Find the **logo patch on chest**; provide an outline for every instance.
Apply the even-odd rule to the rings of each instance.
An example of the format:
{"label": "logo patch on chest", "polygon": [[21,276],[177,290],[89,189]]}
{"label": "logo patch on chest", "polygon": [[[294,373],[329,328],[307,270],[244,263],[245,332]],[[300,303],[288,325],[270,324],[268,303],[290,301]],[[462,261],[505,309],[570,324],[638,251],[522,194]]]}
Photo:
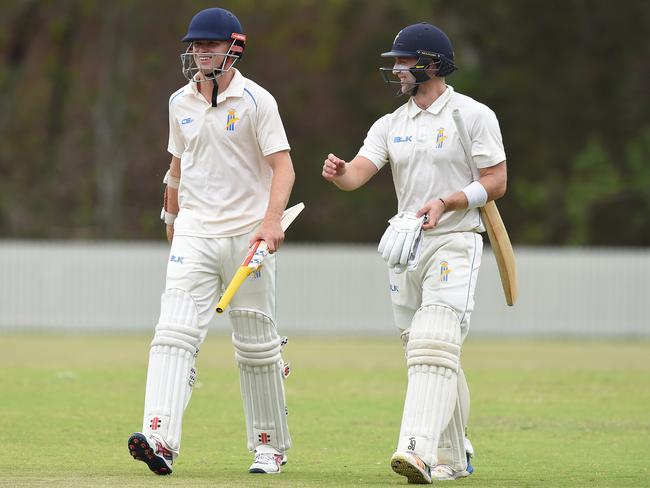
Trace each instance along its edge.
{"label": "logo patch on chest", "polygon": [[439,128],[437,131],[436,144],[436,148],[441,149],[443,146],[444,142],[447,138],[448,137],[444,134],[445,130],[444,128]]}
{"label": "logo patch on chest", "polygon": [[449,276],[452,270],[449,267],[449,263],[446,261],[442,261],[440,265],[440,281],[443,282],[448,282],[449,280]]}
{"label": "logo patch on chest", "polygon": [[235,127],[236,123],[240,120],[236,115],[236,113],[235,109],[230,109],[227,116],[226,127],[225,127],[227,131],[235,131]]}

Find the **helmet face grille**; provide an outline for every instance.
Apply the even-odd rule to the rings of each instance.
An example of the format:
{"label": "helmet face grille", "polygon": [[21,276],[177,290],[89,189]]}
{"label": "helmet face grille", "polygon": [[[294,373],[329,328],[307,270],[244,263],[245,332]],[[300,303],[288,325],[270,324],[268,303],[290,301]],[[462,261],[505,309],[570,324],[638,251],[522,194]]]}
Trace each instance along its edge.
{"label": "helmet face grille", "polygon": [[[234,41],[227,53],[223,54],[219,53],[195,53],[192,49],[192,45],[190,45],[185,53],[181,54],[182,71],[183,75],[188,81],[213,80],[232,69],[236,62],[241,57],[233,49]],[[210,57],[210,67],[207,69],[200,66],[198,61],[199,56]],[[229,59],[233,61],[226,67]],[[196,77],[200,72],[200,78]],[[217,60],[222,57],[221,61]]]}

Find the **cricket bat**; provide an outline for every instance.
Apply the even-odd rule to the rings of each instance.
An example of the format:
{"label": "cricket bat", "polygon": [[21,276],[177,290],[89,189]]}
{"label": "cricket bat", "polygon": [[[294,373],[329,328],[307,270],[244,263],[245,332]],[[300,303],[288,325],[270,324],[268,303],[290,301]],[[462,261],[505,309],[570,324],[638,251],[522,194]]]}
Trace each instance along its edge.
{"label": "cricket bat", "polygon": [[514,306],[518,296],[518,284],[514,253],[511,243],[504,224],[497,207],[494,201],[490,201],[485,206],[481,208],[481,213],[494,255],[496,260],[507,305]]}
{"label": "cricket bat", "polygon": [[[494,201],[490,201],[479,210],[484,223],[497,264],[504,294],[507,305],[513,306],[518,296],[518,283],[514,252],[505,226]],[[457,128],[461,144],[465,153],[467,162],[474,180],[479,180],[479,170],[473,163],[471,155],[471,142],[469,133],[460,114],[459,108],[455,108],[452,112],[453,118]]]}
{"label": "cricket bat", "polygon": [[[250,274],[259,269],[263,261],[269,253],[267,243],[262,240],[258,240],[250,247],[246,256],[223,294],[216,307],[216,313],[223,313],[237,291]],[[304,203],[301,202],[285,210],[281,219],[281,225],[283,232],[287,229],[304,208]]]}

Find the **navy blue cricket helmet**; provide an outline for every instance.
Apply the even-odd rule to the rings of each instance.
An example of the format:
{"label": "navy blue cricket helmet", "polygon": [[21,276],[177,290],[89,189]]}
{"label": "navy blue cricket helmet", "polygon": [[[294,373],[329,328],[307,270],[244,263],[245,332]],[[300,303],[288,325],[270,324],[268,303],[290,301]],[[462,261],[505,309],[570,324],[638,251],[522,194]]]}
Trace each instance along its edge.
{"label": "navy blue cricket helmet", "polygon": [[190,22],[187,33],[182,40],[183,42],[204,41],[233,41],[233,46],[231,51],[241,57],[245,48],[245,43],[246,37],[243,32],[241,24],[235,15],[230,11],[220,8],[208,8],[197,13]]}
{"label": "navy blue cricket helmet", "polygon": [[397,35],[390,51],[382,53],[381,57],[412,57],[418,59],[417,66],[426,66],[433,62],[437,69],[435,76],[442,77],[447,76],[457,69],[454,63],[454,54],[451,42],[445,33],[440,29],[428,23],[422,22],[404,27]]}

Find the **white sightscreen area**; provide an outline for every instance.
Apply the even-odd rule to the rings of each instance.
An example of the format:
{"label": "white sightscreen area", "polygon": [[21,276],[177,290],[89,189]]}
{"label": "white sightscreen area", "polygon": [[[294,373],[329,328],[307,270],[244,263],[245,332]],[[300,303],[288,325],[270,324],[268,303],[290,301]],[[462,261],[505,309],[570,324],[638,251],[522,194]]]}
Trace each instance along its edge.
{"label": "white sightscreen area", "polygon": [[[159,298],[163,288],[168,249],[165,243],[112,243],[0,241],[0,330],[55,330],[152,331],[158,317]],[[506,307],[492,250],[486,246],[476,292],[476,308],[471,320],[471,335],[519,336],[524,335],[631,336],[650,336],[650,250],[555,248],[516,248],[520,293],[516,307]],[[286,245],[278,253],[278,324],[282,332],[313,334],[349,333],[386,335],[394,333],[385,265],[371,245]],[[211,327],[225,332],[230,325],[220,316]]]}

